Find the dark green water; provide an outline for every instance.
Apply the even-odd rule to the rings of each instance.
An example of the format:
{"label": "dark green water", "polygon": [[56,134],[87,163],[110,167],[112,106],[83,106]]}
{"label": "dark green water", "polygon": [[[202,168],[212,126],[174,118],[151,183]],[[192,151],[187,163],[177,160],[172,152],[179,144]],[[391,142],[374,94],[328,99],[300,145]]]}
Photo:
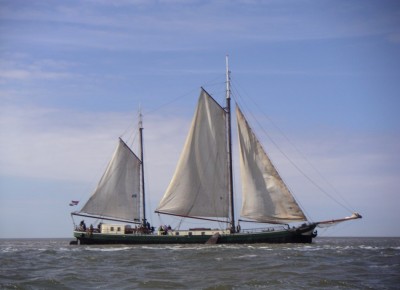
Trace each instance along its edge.
{"label": "dark green water", "polygon": [[7,289],[311,289],[400,289],[400,238],[319,238],[311,245],[284,244],[280,245],[217,245],[121,246],[69,246],[70,239],[37,240],[0,240],[0,289]]}

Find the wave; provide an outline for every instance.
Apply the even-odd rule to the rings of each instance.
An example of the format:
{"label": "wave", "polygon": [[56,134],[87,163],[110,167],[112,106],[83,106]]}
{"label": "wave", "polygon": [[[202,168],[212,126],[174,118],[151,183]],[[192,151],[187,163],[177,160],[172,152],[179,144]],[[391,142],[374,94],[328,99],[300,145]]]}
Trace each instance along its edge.
{"label": "wave", "polygon": [[84,248],[85,250],[90,251],[107,252],[114,252],[125,251],[131,249],[131,247],[121,247],[103,248],[104,247],[100,248],[87,246],[87,247]]}

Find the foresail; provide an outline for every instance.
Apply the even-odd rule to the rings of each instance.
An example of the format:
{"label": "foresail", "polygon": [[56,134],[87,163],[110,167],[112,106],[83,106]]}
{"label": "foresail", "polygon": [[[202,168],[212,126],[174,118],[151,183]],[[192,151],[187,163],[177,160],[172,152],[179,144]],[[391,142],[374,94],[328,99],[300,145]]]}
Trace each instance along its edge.
{"label": "foresail", "polygon": [[139,221],[140,215],[140,160],[120,138],[119,143],[109,164],[96,189],[90,198],[81,210],[79,214],[87,214],[95,216],[132,221]]}
{"label": "foresail", "polygon": [[240,162],[242,185],[242,205],[241,216],[245,218],[260,222],[277,223],[285,223],[293,221],[305,221],[306,217],[291,194],[281,178],[255,135],[251,129],[243,114],[236,105],[236,110],[239,140]]}
{"label": "foresail", "polygon": [[156,211],[157,212],[175,215],[193,217],[228,217],[229,213],[228,172],[228,165],[226,126],[226,114],[223,108],[206,92],[202,89],[190,130],[188,135],[174,175]]}

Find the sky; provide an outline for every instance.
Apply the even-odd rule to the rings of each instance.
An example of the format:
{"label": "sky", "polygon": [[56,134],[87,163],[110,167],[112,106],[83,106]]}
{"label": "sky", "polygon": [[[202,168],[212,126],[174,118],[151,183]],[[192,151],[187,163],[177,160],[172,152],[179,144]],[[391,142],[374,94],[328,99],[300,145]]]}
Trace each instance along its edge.
{"label": "sky", "polygon": [[[118,137],[135,141],[139,107],[144,115],[145,175],[149,220],[156,226],[165,219],[153,213],[172,176],[189,127],[201,86],[210,92],[217,101],[224,103],[225,57],[228,53],[232,80],[233,98],[254,114],[262,128],[258,135],[279,171],[310,219],[315,221],[343,217],[357,210],[364,218],[319,231],[321,236],[400,236],[399,190],[400,162],[400,1],[391,1],[231,0],[210,1],[204,0],[126,0],[36,1],[0,0],[0,238],[41,238],[72,237],[73,222],[69,213],[80,208],[94,190],[117,144]],[[236,211],[240,212],[240,187],[238,161],[234,161],[235,173]],[[70,200],[80,200],[78,207],[69,207]],[[234,153],[238,151],[234,132]]]}

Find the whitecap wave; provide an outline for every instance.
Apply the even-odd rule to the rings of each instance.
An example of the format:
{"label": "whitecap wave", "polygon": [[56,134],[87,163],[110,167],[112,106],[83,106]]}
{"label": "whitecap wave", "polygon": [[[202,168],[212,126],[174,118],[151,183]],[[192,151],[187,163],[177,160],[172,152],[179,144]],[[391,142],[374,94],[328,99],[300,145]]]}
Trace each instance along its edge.
{"label": "whitecap wave", "polygon": [[108,248],[97,248],[89,247],[85,247],[85,250],[91,251],[108,252],[112,252],[125,251],[131,249],[131,247],[124,247]]}

